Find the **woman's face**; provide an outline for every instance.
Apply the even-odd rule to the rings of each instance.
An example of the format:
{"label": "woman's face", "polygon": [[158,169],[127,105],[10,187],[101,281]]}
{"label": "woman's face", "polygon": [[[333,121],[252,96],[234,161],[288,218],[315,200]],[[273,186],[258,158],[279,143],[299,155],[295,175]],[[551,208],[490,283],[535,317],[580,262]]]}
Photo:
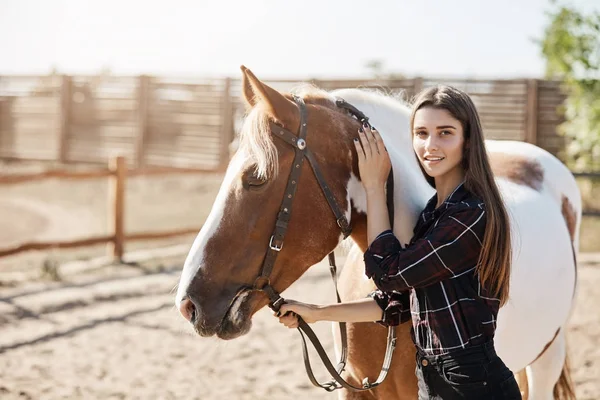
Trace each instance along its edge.
{"label": "woman's face", "polygon": [[463,172],[462,164],[464,137],[462,124],[446,110],[432,107],[425,107],[420,109],[415,113],[413,129],[413,148],[426,173],[433,178],[438,178],[459,172]]}

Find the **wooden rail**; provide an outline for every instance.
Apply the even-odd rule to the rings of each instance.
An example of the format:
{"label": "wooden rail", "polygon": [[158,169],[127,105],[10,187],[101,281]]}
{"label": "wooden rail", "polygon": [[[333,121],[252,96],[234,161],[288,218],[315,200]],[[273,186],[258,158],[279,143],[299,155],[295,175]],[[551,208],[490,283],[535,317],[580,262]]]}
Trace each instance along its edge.
{"label": "wooden rail", "polygon": [[125,210],[125,197],[127,177],[152,176],[170,174],[195,174],[209,171],[204,169],[159,167],[128,170],[125,157],[119,156],[111,159],[107,169],[99,169],[91,171],[81,171],[53,170],[28,174],[22,174],[0,175],[0,185],[5,185],[32,182],[48,179],[82,180],[107,177],[111,180],[108,205],[109,211],[109,230],[113,234],[67,241],[29,242],[6,248],[0,250],[0,257],[12,255],[31,250],[64,249],[103,244],[108,244],[108,253],[118,260],[122,259],[124,253],[125,243],[133,241],[150,240],[172,238],[197,233],[201,227],[153,232],[139,232],[127,235],[124,230]]}
{"label": "wooden rail", "polygon": [[[91,162],[104,164],[115,151],[125,155],[134,167],[154,165],[196,167],[221,171],[229,160],[229,145],[243,113],[241,98],[241,80],[232,78],[216,79],[188,78],[184,80],[157,76],[82,76],[51,75],[47,76],[0,76],[0,159],[52,160],[67,163]],[[342,79],[312,79],[313,83],[326,90],[357,87],[381,89],[393,93],[402,92],[408,100],[422,89],[441,83],[457,86],[470,94],[478,108],[486,137],[492,139],[517,139],[536,144],[556,155],[565,148],[565,138],[558,135],[556,127],[564,121],[560,108],[565,96],[558,81],[535,79],[460,79],[449,77],[416,77],[412,78]],[[278,89],[287,91],[307,79],[273,79],[266,82]]]}
{"label": "wooden rail", "polygon": [[[52,170],[38,173],[6,175],[0,175],[0,185],[4,185],[38,181],[46,179],[57,179],[80,180],[109,177],[111,181],[108,206],[109,210],[109,230],[114,234],[67,241],[43,242],[29,242],[0,250],[0,257],[12,255],[31,250],[63,249],[104,244],[109,244],[109,252],[116,260],[121,260],[124,253],[125,243],[133,241],[163,239],[177,237],[192,234],[199,231],[201,227],[155,232],[140,232],[127,235],[124,230],[125,196],[127,178],[143,176],[152,176],[168,174],[191,174],[204,173],[212,170],[185,168],[156,167],[128,170],[125,157],[119,156],[110,160],[109,168],[90,171],[82,171]],[[596,179],[600,178],[600,173],[574,173],[575,177]],[[600,217],[600,212],[593,210],[584,211],[582,215]]]}
{"label": "wooden rail", "polygon": [[51,170],[37,173],[25,174],[20,174],[0,175],[0,184],[15,184],[45,180],[51,178],[74,180],[86,180],[92,178],[98,178],[111,176],[114,173],[109,169],[98,169],[100,170],[78,172],[62,170]]}
{"label": "wooden rail", "polygon": [[[14,255],[23,252],[35,250],[60,249],[65,249],[90,246],[105,244],[112,244],[115,249],[116,236],[106,235],[68,241],[44,242],[30,242],[21,244],[0,250],[0,257]],[[169,231],[151,232],[143,232],[125,235],[121,237],[122,242],[140,241],[172,238],[191,234],[199,232],[201,227],[196,228],[188,228]],[[121,253],[113,254],[115,258],[120,260],[123,255],[123,247],[121,244]]]}

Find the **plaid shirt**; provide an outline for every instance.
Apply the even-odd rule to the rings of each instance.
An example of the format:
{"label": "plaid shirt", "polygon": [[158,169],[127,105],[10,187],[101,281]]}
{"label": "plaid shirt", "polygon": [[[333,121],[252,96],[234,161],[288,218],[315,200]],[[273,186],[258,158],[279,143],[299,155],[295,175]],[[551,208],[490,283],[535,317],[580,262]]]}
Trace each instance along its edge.
{"label": "plaid shirt", "polygon": [[499,304],[481,284],[475,270],[481,250],[486,223],[485,205],[481,200],[466,189],[462,182],[437,210],[437,194],[432,197],[421,214],[414,230],[414,236],[404,250],[391,230],[382,232],[371,244],[364,255],[366,275],[373,279],[379,290],[370,294],[383,310],[382,324],[388,326],[406,322],[412,318],[412,337],[417,347],[427,354],[440,354],[489,341],[494,335]]}

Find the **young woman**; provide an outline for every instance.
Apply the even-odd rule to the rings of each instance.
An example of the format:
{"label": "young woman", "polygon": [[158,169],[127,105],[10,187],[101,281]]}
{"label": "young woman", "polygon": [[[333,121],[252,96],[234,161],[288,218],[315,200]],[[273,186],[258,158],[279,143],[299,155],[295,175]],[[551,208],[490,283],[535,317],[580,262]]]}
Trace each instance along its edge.
{"label": "young woman", "polygon": [[384,187],[391,166],[389,157],[378,132],[366,124],[359,130],[355,143],[359,161],[360,176],[367,196],[369,246],[364,255],[366,275],[373,280],[378,289],[365,299],[347,303],[319,306],[290,301],[282,307],[278,315],[281,323],[291,328],[297,327],[299,314],[308,323],[321,320],[355,322],[377,321],[384,325],[395,325],[412,320],[412,337],[417,350],[417,374],[420,399],[520,399],[521,395],[513,374],[495,353],[493,341],[498,310],[507,301],[510,271],[511,250],[509,222],[506,210],[492,174],[485,147],[480,120],[474,104],[467,94],[449,86],[439,86],[423,90],[415,100],[410,120],[413,148],[425,177],[437,192],[429,201],[419,217],[410,243],[403,249],[390,228]]}

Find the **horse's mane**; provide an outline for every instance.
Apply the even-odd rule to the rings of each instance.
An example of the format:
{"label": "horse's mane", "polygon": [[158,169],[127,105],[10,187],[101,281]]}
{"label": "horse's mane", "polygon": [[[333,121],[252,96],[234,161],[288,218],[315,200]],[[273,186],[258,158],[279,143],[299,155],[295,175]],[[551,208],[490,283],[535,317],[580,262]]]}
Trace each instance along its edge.
{"label": "horse's mane", "polygon": [[[276,176],[278,169],[278,153],[270,131],[268,114],[259,103],[250,110],[243,123],[240,133],[239,149],[247,159],[254,163],[256,175],[260,178],[265,179]],[[295,88],[291,92],[303,98],[307,104],[316,104],[327,105],[335,109],[335,96],[341,97],[358,108],[368,116],[374,118],[375,115],[380,115],[387,110],[392,109],[405,115],[409,113],[408,108],[403,98],[376,90],[368,89],[344,89],[328,92],[308,84],[304,84]]]}
{"label": "horse's mane", "polygon": [[[390,93],[375,89],[340,89],[332,92],[331,95],[341,97],[364,113],[374,124],[378,130],[386,144],[392,144],[399,141],[401,142],[408,141],[401,147],[409,149],[412,148],[410,135],[404,135],[400,132],[402,128],[406,129],[409,125],[410,107],[404,92]],[[398,116],[402,119],[402,125],[399,124]]]}

